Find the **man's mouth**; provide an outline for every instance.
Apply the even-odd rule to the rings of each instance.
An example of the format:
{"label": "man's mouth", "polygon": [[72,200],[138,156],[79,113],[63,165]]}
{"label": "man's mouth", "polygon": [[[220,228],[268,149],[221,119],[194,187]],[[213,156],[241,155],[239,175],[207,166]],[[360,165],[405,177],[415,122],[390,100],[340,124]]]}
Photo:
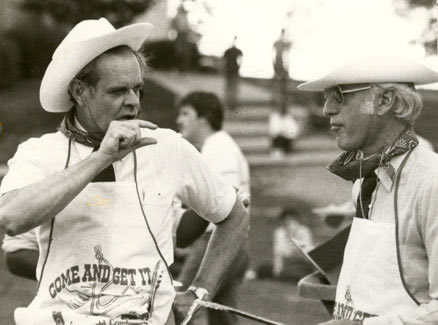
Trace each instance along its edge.
{"label": "man's mouth", "polygon": [[330,123],[331,131],[335,132],[336,133],[340,131],[343,126],[342,124],[336,123]]}
{"label": "man's mouth", "polygon": [[117,119],[121,121],[127,120],[131,120],[136,119],[136,116],[134,115],[125,115],[119,118]]}

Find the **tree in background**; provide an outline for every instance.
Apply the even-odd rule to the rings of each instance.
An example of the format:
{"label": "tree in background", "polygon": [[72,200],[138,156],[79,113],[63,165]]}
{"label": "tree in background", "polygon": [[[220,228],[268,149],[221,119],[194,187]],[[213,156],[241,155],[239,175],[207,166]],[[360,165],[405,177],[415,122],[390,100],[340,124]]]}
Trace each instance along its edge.
{"label": "tree in background", "polygon": [[24,10],[36,12],[52,17],[56,22],[72,26],[84,19],[97,19],[101,17],[105,17],[117,28],[125,25],[129,23],[138,15],[143,13],[147,10],[154,4],[155,0],[71,0],[67,1],[63,0],[21,0],[19,3]]}
{"label": "tree in background", "polygon": [[426,55],[427,56],[438,55],[438,31],[437,16],[438,4],[437,0],[393,0],[396,7],[396,11],[399,15],[404,16],[408,16],[410,10],[421,8],[425,8],[430,12],[427,23],[423,32],[419,39],[415,41],[423,45]]}
{"label": "tree in background", "polygon": [[98,19],[105,16],[116,28],[129,24],[138,15],[142,14],[153,6],[155,0],[32,0],[9,0],[10,4],[16,6],[26,14],[26,18],[19,20],[8,30],[0,34],[0,44],[8,45],[0,48],[0,72],[2,72],[3,82],[0,81],[0,87],[10,85],[19,78],[38,78],[42,76],[55,49],[70,29],[77,23],[86,19]]}

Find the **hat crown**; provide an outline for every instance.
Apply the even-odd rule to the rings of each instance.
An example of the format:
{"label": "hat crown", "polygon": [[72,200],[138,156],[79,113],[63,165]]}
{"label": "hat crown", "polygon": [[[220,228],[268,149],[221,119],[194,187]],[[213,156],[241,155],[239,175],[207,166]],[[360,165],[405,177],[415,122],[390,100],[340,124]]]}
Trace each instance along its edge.
{"label": "hat crown", "polygon": [[416,85],[420,85],[434,83],[438,82],[438,73],[424,65],[409,58],[404,56],[389,54],[379,54],[381,55],[367,56],[343,65],[330,73],[318,79],[298,85],[298,89],[310,91],[323,91],[324,89],[332,87],[336,85],[368,83],[412,83]]}
{"label": "hat crown", "polygon": [[76,43],[88,40],[102,36],[114,32],[116,29],[112,26],[108,20],[104,18],[100,18],[99,20],[86,20],[82,21],[73,27],[73,28],[67,35],[54,52],[53,57],[54,58],[58,56],[71,46]]}

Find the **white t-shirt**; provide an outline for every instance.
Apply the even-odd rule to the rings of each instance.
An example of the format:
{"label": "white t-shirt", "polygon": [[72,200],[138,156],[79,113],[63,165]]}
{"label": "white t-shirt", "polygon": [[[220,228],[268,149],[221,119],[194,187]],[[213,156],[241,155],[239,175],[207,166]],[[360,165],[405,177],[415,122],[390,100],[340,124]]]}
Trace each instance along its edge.
{"label": "white t-shirt", "polygon": [[[209,221],[215,223],[220,222],[228,216],[234,204],[236,197],[235,190],[216,175],[193,146],[174,132],[166,129],[148,130],[142,129],[142,135],[157,138],[158,144],[149,146],[137,150],[138,165],[137,169],[139,185],[142,197],[146,200],[169,205],[165,215],[152,216],[154,232],[167,261],[171,264],[173,260],[172,227],[175,219],[174,202],[179,200]],[[0,195],[7,192],[32,184],[64,169],[68,151],[68,140],[60,131],[37,138],[32,138],[20,145],[14,157],[8,162],[9,170],[2,182],[0,189]],[[133,181],[133,154],[129,154],[123,160],[113,163],[116,181]],[[70,166],[77,163],[86,158],[92,153],[92,148],[73,142],[71,150]],[[48,243],[39,243],[40,246]]]}
{"label": "white t-shirt", "polygon": [[[239,147],[229,134],[224,131],[217,131],[206,139],[202,147],[201,152],[202,155],[213,170],[217,172],[225,181],[239,191],[243,197],[250,197],[250,176],[248,164]],[[214,225],[210,224],[206,231],[211,231],[214,229]]]}
{"label": "white t-shirt", "polygon": [[246,194],[249,195],[250,191],[250,180],[249,167],[246,159],[243,155],[239,147],[229,134],[224,131],[218,131],[206,139],[202,147],[201,152],[202,155],[213,170],[220,174],[223,179],[229,184]]}

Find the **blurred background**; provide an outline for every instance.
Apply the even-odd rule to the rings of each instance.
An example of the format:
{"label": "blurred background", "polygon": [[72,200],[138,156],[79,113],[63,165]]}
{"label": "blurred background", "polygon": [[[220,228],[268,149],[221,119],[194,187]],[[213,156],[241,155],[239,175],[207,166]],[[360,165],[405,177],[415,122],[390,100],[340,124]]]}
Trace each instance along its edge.
{"label": "blurred background", "polygon": [[[298,293],[297,280],[274,278],[263,274],[263,266],[272,263],[273,234],[282,224],[278,217],[284,210],[291,209],[297,214],[305,217],[304,225],[310,230],[315,246],[330,238],[351,221],[347,213],[332,219],[322,212],[346,202],[350,199],[350,185],[329,174],[324,167],[340,153],[330,132],[328,122],[322,115],[323,94],[297,91],[296,86],[301,82],[322,75],[337,66],[360,56],[382,52],[403,53],[438,70],[437,45],[437,12],[435,0],[167,0],[1,0],[0,6],[0,181],[7,169],[6,162],[13,156],[19,143],[29,138],[56,130],[63,115],[44,112],[40,105],[38,95],[40,81],[56,47],[73,25],[84,19],[105,17],[118,27],[135,22],[148,21],[154,25],[153,34],[142,47],[152,69],[145,84],[141,118],[153,121],[162,127],[176,129],[177,100],[194,89],[216,92],[228,104],[224,128],[238,143],[249,163],[251,174],[251,229],[249,238],[251,265],[242,286],[239,305],[242,309],[289,324],[315,324],[329,319],[330,315],[319,300]],[[35,293],[36,283],[9,275],[2,258],[0,264],[0,324],[13,325],[13,309],[28,304]],[[437,96],[433,86],[421,89],[425,106],[416,131],[436,147],[438,143],[438,133],[435,126],[438,121]],[[293,120],[295,127],[291,152],[274,150],[271,145],[273,134],[272,115],[277,112]],[[234,100],[226,86],[228,78],[224,73],[226,63],[223,53],[233,45],[242,52]],[[242,320],[241,324],[252,324],[247,320]]]}

